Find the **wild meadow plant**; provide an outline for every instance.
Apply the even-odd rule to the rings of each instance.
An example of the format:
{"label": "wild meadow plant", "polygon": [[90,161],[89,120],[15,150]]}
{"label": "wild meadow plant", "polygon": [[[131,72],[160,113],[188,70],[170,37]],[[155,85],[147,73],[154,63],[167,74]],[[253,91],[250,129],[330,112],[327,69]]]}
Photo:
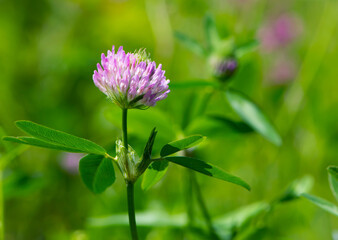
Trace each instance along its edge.
{"label": "wild meadow plant", "polygon": [[112,156],[105,148],[89,140],[74,136],[70,134],[49,128],[30,121],[17,121],[15,126],[31,136],[13,137],[4,137],[3,140],[67,152],[82,153],[88,154],[80,160],[79,167],[81,177],[86,186],[94,193],[101,193],[115,182],[115,176],[114,163],[120,171],[125,181],[127,189],[127,199],[129,222],[132,239],[138,239],[135,216],[134,199],[134,184],[150,165],[155,169],[164,162],[171,162],[201,173],[213,177],[239,185],[249,190],[249,185],[239,177],[234,176],[211,164],[198,159],[186,156],[169,156],[189,148],[201,142],[204,138],[199,135],[190,136],[167,144],[162,147],[159,157],[152,158],[152,150],[157,132],[155,127],[151,132],[141,157],[138,156],[133,148],[128,144],[127,117],[128,110],[135,109],[145,110],[155,105],[159,101],[165,99],[170,91],[168,85],[170,81],[166,79],[161,63],[157,66],[155,62],[150,60],[149,55],[143,50],[132,53],[126,53],[121,46],[116,53],[113,45],[112,51],[108,51],[107,56],[101,55],[101,64],[98,64],[93,76],[94,83],[111,101],[121,108],[122,114],[122,139],[116,140],[116,156]]}
{"label": "wild meadow plant", "polygon": [[[242,179],[226,172],[220,168],[197,158],[198,152],[195,147],[206,138],[196,133],[210,129],[210,124],[218,129],[225,127],[241,134],[255,131],[274,144],[279,146],[283,143],[277,131],[269,119],[257,105],[247,96],[240,91],[229,87],[230,80],[236,73],[241,64],[241,58],[257,46],[256,40],[238,46],[232,36],[223,39],[219,37],[213,17],[207,16],[205,20],[205,30],[207,43],[205,47],[184,34],[176,32],[176,37],[188,48],[205,59],[210,67],[210,79],[199,81],[191,81],[172,83],[167,79],[161,64],[157,65],[144,49],[130,53],[126,53],[121,46],[116,52],[114,48],[106,54],[101,54],[101,64],[97,64],[93,77],[94,84],[118,107],[122,117],[121,126],[122,138],[116,141],[116,154],[112,153],[103,147],[91,141],[28,121],[16,121],[17,127],[31,136],[13,137],[4,137],[3,140],[34,146],[74,153],[83,153],[88,154],[80,159],[79,168],[81,177],[84,183],[93,193],[98,194],[103,192],[115,182],[115,166],[120,171],[126,183],[127,194],[128,217],[132,240],[138,239],[134,202],[134,184],[143,175],[142,189],[148,189],[160,180],[164,175],[170,162],[188,168],[187,174],[188,178],[186,191],[187,203],[186,209],[188,218],[187,222],[175,222],[175,225],[187,225],[205,239],[242,239],[260,232],[265,226],[262,220],[278,204],[303,197],[329,212],[338,215],[337,206],[323,199],[306,193],[312,185],[312,178],[307,176],[292,182],[285,192],[271,201],[263,201],[254,203],[215,219],[210,216],[200,187],[194,172],[197,172],[239,185],[250,191],[250,186]],[[148,112],[141,111],[155,106],[157,102],[165,99],[169,93],[169,83],[177,89],[195,89],[201,86],[205,88],[197,94],[192,94],[193,101],[189,102],[184,110],[180,127],[176,132],[173,141],[163,145],[159,152],[159,156],[154,156],[153,151],[154,142],[157,135],[156,118],[149,114],[150,124],[155,125],[143,149],[143,153],[139,157],[134,149],[139,146],[130,146],[128,139],[128,110],[138,112],[139,116],[146,116]],[[217,115],[208,113],[208,104],[215,93],[221,93],[232,109],[242,121],[233,120],[225,115]],[[209,233],[204,233],[200,223],[194,218],[192,197],[195,196]],[[338,194],[338,180],[337,167],[328,168],[330,185],[336,199]],[[14,157],[13,152],[22,151],[20,147],[0,157],[2,159],[9,159]],[[3,218],[0,212],[0,239],[3,234]],[[131,122],[142,121],[142,118],[134,118]],[[109,115],[116,121],[118,114]],[[5,165],[1,164],[0,175]],[[2,199],[0,191],[0,205]],[[0,190],[3,185],[0,181]],[[207,136],[212,138],[212,133]]]}
{"label": "wild meadow plant", "polygon": [[[211,16],[205,16],[205,33],[207,42],[206,47],[184,34],[177,32],[176,37],[181,43],[196,54],[205,59],[210,71],[210,78],[203,80],[193,80],[170,83],[174,89],[192,90],[192,93],[187,91],[186,95],[191,94],[184,105],[181,119],[171,118],[170,113],[150,111],[148,118],[143,119],[145,124],[150,125],[157,119],[161,119],[166,125],[166,132],[178,139],[183,137],[185,139],[172,142],[167,145],[177,147],[185,141],[187,146],[178,148],[182,150],[179,158],[181,162],[177,163],[183,165],[183,158],[190,159],[197,165],[198,147],[190,148],[206,138],[199,135],[193,135],[203,132],[210,137],[220,133],[226,135],[225,129],[242,134],[250,133],[255,131],[277,146],[281,145],[282,141],[277,131],[269,119],[263,112],[249,97],[237,90],[228,86],[232,77],[236,74],[243,56],[257,48],[257,41],[253,40],[243,45],[236,45],[234,37],[230,36],[225,39],[221,39],[216,28],[216,24]],[[198,237],[204,239],[231,239],[238,234],[239,229],[243,223],[270,208],[268,203],[259,203],[241,213],[242,217],[227,216],[225,221],[222,217],[215,221],[209,212],[201,189],[191,165],[186,173],[185,189],[187,220],[182,222],[181,227],[187,226],[191,232],[198,230]],[[152,162],[144,174],[141,187],[146,190],[162,179],[168,168],[168,159],[164,158],[164,160]],[[208,107],[210,101],[217,93],[221,93],[234,111],[241,118],[241,122],[228,117],[226,113],[221,115],[210,114]],[[117,215],[107,217],[95,218],[90,220],[90,225],[95,227],[113,225],[121,222],[113,219],[120,219]],[[196,216],[194,206],[194,197],[204,220],[204,224],[200,224]],[[147,224],[156,227],[161,219],[151,212],[146,212],[153,221]],[[118,126],[115,120],[116,112],[114,114],[109,108],[107,118]],[[140,138],[145,134],[141,131],[136,131]],[[231,222],[230,227],[221,221]],[[307,186],[307,179],[300,182]],[[241,219],[241,221],[229,220],[229,218]],[[166,121],[168,119],[174,120],[171,124]],[[139,113],[133,117],[141,117]],[[164,157],[162,148],[160,155]],[[205,225],[208,231],[203,230]],[[172,224],[168,220],[168,225]],[[176,112],[180,109],[174,109]]]}

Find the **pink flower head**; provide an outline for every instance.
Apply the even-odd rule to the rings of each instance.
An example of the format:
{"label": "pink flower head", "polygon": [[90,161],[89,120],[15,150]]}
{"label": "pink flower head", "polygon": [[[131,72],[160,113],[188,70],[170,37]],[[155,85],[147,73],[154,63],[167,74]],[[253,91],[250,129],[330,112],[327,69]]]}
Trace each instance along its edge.
{"label": "pink flower head", "polygon": [[269,51],[274,50],[289,44],[299,36],[302,31],[302,25],[300,19],[290,14],[283,14],[274,19],[270,20],[259,32],[259,37],[261,41],[264,50]]}
{"label": "pink flower head", "polygon": [[70,174],[75,175],[76,173],[77,175],[79,171],[78,168],[80,159],[84,156],[84,154],[78,153],[64,153],[63,152],[62,157],[60,164],[63,169]]}
{"label": "pink flower head", "polygon": [[125,53],[122,46],[118,50],[116,54],[114,45],[111,52],[109,50],[106,57],[102,52],[101,59],[101,65],[97,63],[97,72],[95,69],[93,76],[94,84],[115,103],[122,108],[128,109],[133,108],[138,108],[143,109],[155,105],[157,101],[165,99],[170,91],[168,85],[170,81],[166,79],[164,71],[160,63],[157,67],[155,62],[150,60],[144,49],[133,53]]}

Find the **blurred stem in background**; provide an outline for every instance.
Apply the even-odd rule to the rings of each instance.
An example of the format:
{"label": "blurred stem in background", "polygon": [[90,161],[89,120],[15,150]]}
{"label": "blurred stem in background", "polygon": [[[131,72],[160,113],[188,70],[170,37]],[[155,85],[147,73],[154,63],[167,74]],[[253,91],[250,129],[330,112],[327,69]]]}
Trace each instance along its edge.
{"label": "blurred stem in background", "polygon": [[206,91],[202,99],[201,104],[198,109],[197,114],[197,116],[203,115],[203,113],[204,113],[211,98],[215,93],[216,92],[215,89],[211,89],[213,90]]}
{"label": "blurred stem in background", "polygon": [[203,199],[202,193],[195,174],[193,171],[189,171],[192,181],[193,189],[195,189],[196,196],[197,200],[197,202],[202,212],[204,218],[208,227],[211,238],[216,240],[220,239],[216,233],[215,229],[213,225],[212,220],[210,216],[209,212],[205,204],[204,197]]}
{"label": "blurred stem in background", "polygon": [[3,170],[4,169],[0,168],[0,240],[3,240],[4,238],[4,208],[3,191]]}
{"label": "blurred stem in background", "polygon": [[172,29],[169,15],[167,7],[165,0],[145,0],[145,6],[148,19],[155,39],[156,47],[156,53],[162,56],[164,56],[168,59],[172,58],[174,46],[173,35],[174,35]]}
{"label": "blurred stem in background", "polygon": [[187,173],[185,174],[186,176],[187,181],[185,193],[186,195],[185,199],[186,201],[187,210],[188,222],[188,227],[193,227],[194,223],[195,216],[194,212],[193,195],[193,187],[191,173],[192,171],[188,169],[186,171]]}
{"label": "blurred stem in background", "polygon": [[[202,213],[202,215],[208,228],[211,239],[219,239],[219,236],[217,235],[213,225],[212,218],[211,218],[203,197],[200,187],[195,174],[192,170],[187,170],[188,179],[187,184],[186,199],[188,220],[189,227],[193,225],[195,220],[194,219],[195,217],[193,205],[193,197],[194,193],[196,194],[197,204]],[[203,115],[207,108],[209,102],[212,96],[214,95],[215,91],[214,89],[210,90],[206,90],[203,95],[202,93],[201,99],[202,99],[199,106],[191,106],[189,104],[190,111],[188,111],[191,116],[186,116],[187,121],[184,126],[188,126],[191,121],[196,117]],[[193,157],[193,152],[184,151],[184,156],[189,157]],[[194,103],[191,105],[197,105],[196,101],[191,101]],[[193,111],[194,107],[197,108],[195,112]]]}
{"label": "blurred stem in background", "polygon": [[[127,194],[128,210],[129,222],[131,234],[133,240],[137,240],[138,239],[136,223],[135,215],[134,198],[134,183],[131,181],[127,180],[126,182],[127,186]],[[123,111],[122,116],[122,137],[125,153],[125,163],[127,170],[128,177],[130,177],[130,173],[128,163],[128,148],[127,127],[127,109],[123,108],[122,111]]]}
{"label": "blurred stem in background", "polygon": [[[193,227],[193,225],[195,221],[195,217],[193,205],[193,200],[194,192],[197,200],[197,204],[202,213],[202,215],[208,228],[208,229],[211,239],[219,239],[219,238],[216,233],[214,228],[213,223],[206,205],[201,191],[200,186],[196,178],[195,173],[191,170],[187,170],[188,179],[187,183],[186,192],[186,199],[187,209],[188,221],[189,227]],[[189,157],[190,154],[183,154],[188,157]]]}

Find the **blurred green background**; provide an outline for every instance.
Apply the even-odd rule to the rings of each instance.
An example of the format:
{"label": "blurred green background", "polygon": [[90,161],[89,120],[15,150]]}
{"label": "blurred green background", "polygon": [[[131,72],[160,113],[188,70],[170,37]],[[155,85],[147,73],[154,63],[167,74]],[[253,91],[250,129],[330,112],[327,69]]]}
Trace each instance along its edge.
{"label": "blurred green background", "polygon": [[[233,35],[239,44],[257,38],[261,44],[256,51],[245,56],[239,63],[239,68],[230,85],[254,99],[272,120],[283,137],[283,146],[276,147],[256,133],[238,134],[226,129],[202,144],[196,151],[199,156],[246,180],[253,187],[250,193],[235,185],[198,175],[210,214],[215,218],[256,201],[271,201],[282,194],[293,180],[310,174],[314,183],[311,193],[335,202],[328,185],[326,167],[338,162],[338,87],[337,78],[338,46],[337,42],[338,2],[333,0],[292,0],[278,1],[256,0],[176,0],[172,1],[156,0],[129,1],[125,0],[57,0],[0,0],[0,125],[8,135],[21,135],[13,121],[26,119],[90,139],[102,145],[112,146],[121,133],[115,123],[120,121],[118,111],[93,84],[92,75],[101,54],[113,46],[123,45],[126,52],[145,47],[155,61],[162,64],[171,83],[199,79],[210,80],[207,61],[190,52],[175,39],[174,32],[178,31],[204,42],[203,19],[207,12],[214,16],[220,36]],[[87,218],[123,213],[127,211],[124,181],[119,173],[116,183],[103,194],[96,196],[86,189],[80,178],[77,168],[81,155],[71,154],[31,147],[11,162],[3,172],[5,207],[5,240],[30,239],[129,239],[129,229],[125,226],[92,227],[88,223]],[[264,219],[264,233],[242,239],[332,239],[338,228],[337,218],[316,207],[303,198],[276,206]],[[155,109],[145,111],[133,110],[137,115],[159,114],[153,125],[142,118],[130,120],[130,129],[136,150],[141,151],[154,124],[159,125],[158,141],[155,145],[155,153],[162,144],[177,138],[172,129],[179,129],[192,93],[198,96],[207,90],[203,88],[185,89],[173,88],[167,99],[158,103]],[[178,166],[170,166],[167,175],[149,191],[143,192],[136,184],[136,209],[140,211],[153,210],[176,214],[186,213],[185,170]],[[184,235],[184,228],[162,227],[139,227],[141,239],[198,239]],[[221,92],[215,92],[207,108],[207,113],[234,117]]]}

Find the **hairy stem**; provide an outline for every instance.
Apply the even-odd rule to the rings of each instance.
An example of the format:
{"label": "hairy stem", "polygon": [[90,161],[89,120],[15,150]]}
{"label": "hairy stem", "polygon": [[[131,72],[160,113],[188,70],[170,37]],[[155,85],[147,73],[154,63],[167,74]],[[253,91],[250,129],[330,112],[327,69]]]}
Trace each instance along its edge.
{"label": "hairy stem", "polygon": [[138,238],[136,223],[135,215],[134,198],[134,183],[130,182],[127,182],[127,192],[128,206],[128,210],[129,222],[132,239],[133,240],[137,240]]}

